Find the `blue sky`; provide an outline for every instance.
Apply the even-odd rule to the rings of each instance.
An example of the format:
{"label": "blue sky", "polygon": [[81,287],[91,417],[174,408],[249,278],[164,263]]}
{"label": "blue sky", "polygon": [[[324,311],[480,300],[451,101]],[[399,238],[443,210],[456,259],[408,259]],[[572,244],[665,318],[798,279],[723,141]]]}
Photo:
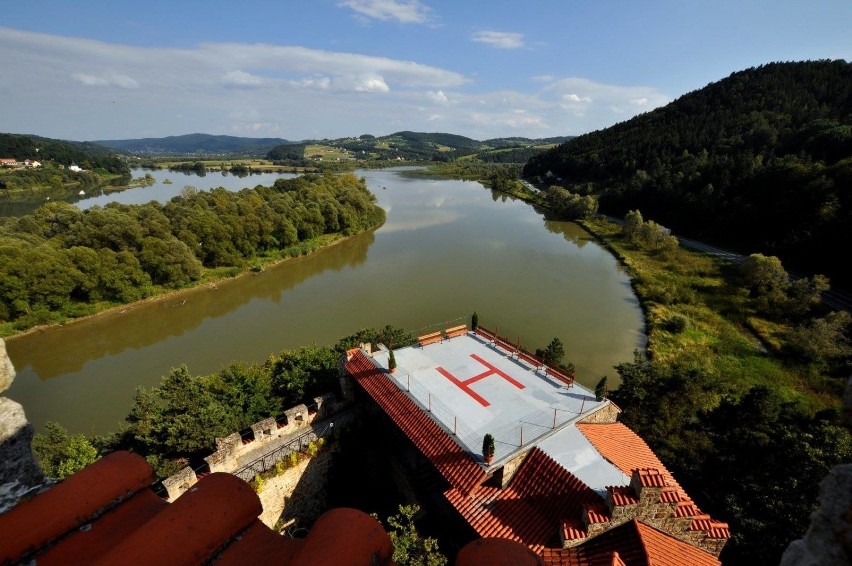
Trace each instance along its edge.
{"label": "blue sky", "polygon": [[297,140],[369,134],[381,135],[403,130],[451,132],[479,139],[510,136],[543,137],[578,134],[603,128],[654,108],[739,70],[773,61],[852,58],[852,0],[771,0],[661,1],[557,0],[503,1],[383,0],[169,1],[3,0],[0,16],[0,130],[79,140],[168,136],[197,132]]}

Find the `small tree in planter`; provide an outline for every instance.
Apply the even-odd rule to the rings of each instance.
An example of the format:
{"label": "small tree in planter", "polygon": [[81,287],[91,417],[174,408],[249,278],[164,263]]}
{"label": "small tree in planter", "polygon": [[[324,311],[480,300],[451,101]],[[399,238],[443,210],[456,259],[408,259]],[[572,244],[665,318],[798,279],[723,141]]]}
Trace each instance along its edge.
{"label": "small tree in planter", "polygon": [[595,395],[597,401],[601,401],[606,397],[607,393],[607,376],[603,376],[598,383],[595,388]]}
{"label": "small tree in planter", "polygon": [[471,329],[475,331],[478,327],[478,314],[479,313],[475,312],[472,314],[471,321]]}
{"label": "small tree in planter", "polygon": [[395,358],[394,351],[390,350],[389,354],[389,358],[388,365],[390,373],[394,374],[397,368],[397,364]]}
{"label": "small tree in planter", "polygon": [[493,460],[494,455],[495,451],[495,445],[493,436],[490,434],[485,434],[483,441],[483,456],[485,460],[486,464],[490,464]]}

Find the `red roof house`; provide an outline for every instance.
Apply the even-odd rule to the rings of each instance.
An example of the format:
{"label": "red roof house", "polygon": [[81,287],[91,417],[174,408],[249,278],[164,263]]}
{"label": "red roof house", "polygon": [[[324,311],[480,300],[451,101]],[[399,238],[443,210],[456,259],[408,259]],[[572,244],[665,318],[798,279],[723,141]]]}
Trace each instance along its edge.
{"label": "red roof house", "polygon": [[[727,526],[702,513],[640,436],[615,420],[620,410],[606,399],[598,401],[593,393],[562,372],[555,372],[540,360],[487,331],[461,333],[432,333],[421,338],[416,346],[394,350],[397,367],[393,373],[388,369],[388,350],[350,349],[344,367],[349,377],[378,405],[449,484],[443,496],[474,531],[483,537],[494,537],[520,542],[537,554],[545,564],[720,564],[717,557],[730,535]],[[485,432],[495,437],[496,453],[491,464],[483,457],[481,443]]]}

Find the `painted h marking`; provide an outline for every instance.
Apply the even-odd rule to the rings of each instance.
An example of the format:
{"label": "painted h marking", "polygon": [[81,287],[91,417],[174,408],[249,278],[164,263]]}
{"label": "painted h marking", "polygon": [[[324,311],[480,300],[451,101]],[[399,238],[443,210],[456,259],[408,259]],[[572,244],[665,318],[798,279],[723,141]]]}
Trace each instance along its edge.
{"label": "painted h marking", "polygon": [[458,379],[448,371],[441,367],[436,368],[438,372],[452,382],[484,407],[490,406],[490,403],[480,395],[471,389],[470,385],[492,375],[497,375],[514,386],[519,389],[525,389],[525,386],[504,372],[492,365],[475,354],[470,354],[472,358],[487,369],[483,372],[463,381]]}

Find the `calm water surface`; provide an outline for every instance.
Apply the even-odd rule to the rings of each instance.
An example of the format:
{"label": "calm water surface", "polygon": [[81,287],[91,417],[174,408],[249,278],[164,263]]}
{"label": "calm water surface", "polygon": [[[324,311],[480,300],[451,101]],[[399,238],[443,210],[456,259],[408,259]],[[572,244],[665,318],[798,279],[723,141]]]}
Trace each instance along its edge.
{"label": "calm water surface", "polygon": [[[74,432],[105,432],[117,429],[130,406],[135,387],[156,385],[171,368],[185,363],[194,374],[212,373],[235,360],[262,361],[272,353],[308,344],[328,344],[360,328],[390,324],[415,331],[479,311],[481,322],[531,349],[545,345],[556,335],[565,343],[566,359],[576,364],[580,381],[592,387],[603,374],[616,379],[612,365],[632,359],[632,350],[645,344],[643,316],[625,274],[614,258],[574,223],[547,221],[524,202],[506,199],[472,182],[405,178],[395,170],[359,170],[388,213],[386,223],[375,232],[363,234],[309,256],[288,261],[260,274],[243,276],[164,301],[129,306],[119,311],[7,341],[8,351],[19,374],[7,396],[23,404],[30,421],[40,429],[46,420],[56,420]],[[256,175],[242,179],[211,174],[203,178],[189,178],[171,172],[154,172],[159,181],[168,176],[174,183],[116,193],[110,199],[136,203],[167,199],[188,184],[200,188],[223,185],[233,189],[260,184]],[[98,197],[79,201],[81,208],[109,201]],[[271,175],[262,184],[271,184],[278,175]]]}

